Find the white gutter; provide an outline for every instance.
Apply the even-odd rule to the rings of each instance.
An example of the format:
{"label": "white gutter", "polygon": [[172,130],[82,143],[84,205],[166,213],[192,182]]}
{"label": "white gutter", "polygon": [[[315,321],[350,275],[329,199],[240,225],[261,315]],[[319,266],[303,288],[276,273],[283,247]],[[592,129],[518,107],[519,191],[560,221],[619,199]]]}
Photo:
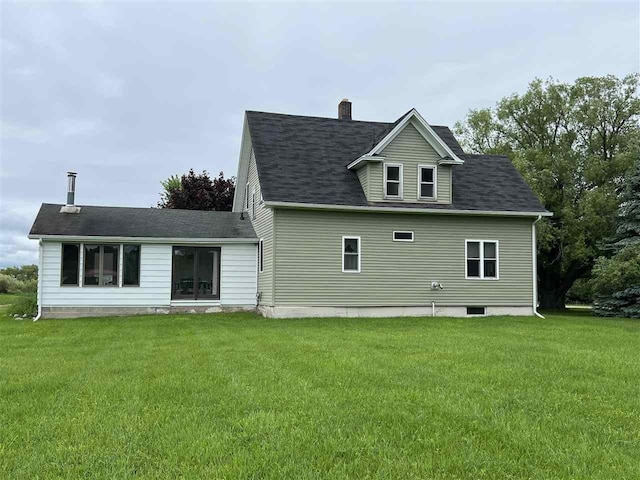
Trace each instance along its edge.
{"label": "white gutter", "polygon": [[257,244],[258,238],[187,238],[133,237],[109,236],[84,236],[62,235],[44,235],[34,234],[27,237],[33,239],[61,241],[87,242],[103,242],[126,243],[143,243],[164,244],[168,243],[181,245],[208,244],[250,243]]}
{"label": "white gutter", "polygon": [[33,320],[34,322],[38,321],[41,317],[42,313],[42,293],[43,263],[43,243],[41,239],[39,242],[39,249],[38,270],[37,293],[37,316]]}
{"label": "white gutter", "polygon": [[540,214],[532,224],[532,260],[533,282],[533,311],[536,317],[543,318],[546,318],[537,311],[538,294],[537,281],[538,283],[537,274],[537,253],[536,230],[536,223],[541,220],[542,216]]}
{"label": "white gutter", "polygon": [[357,206],[341,205],[321,204],[301,203],[274,201],[264,201],[266,207],[292,208],[296,209],[301,208],[305,209],[326,210],[355,211],[382,212],[390,213],[395,212],[421,214],[463,215],[502,216],[525,217],[549,217],[554,215],[550,212],[531,212],[509,211],[464,210],[419,208],[375,206]]}

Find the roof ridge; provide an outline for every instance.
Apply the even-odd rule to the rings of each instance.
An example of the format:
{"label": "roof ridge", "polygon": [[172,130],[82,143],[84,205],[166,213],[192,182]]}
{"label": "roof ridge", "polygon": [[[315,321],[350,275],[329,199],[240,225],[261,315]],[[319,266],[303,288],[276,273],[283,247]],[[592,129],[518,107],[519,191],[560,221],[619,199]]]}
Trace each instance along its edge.
{"label": "roof ridge", "polygon": [[270,112],[251,110],[246,110],[245,113],[256,113],[261,114],[274,115],[286,117],[305,118],[312,119],[331,120],[336,122],[347,123],[363,123],[385,125],[391,125],[391,122],[385,122],[365,120],[342,120],[337,118],[307,115],[302,115],[290,114],[275,112]]}

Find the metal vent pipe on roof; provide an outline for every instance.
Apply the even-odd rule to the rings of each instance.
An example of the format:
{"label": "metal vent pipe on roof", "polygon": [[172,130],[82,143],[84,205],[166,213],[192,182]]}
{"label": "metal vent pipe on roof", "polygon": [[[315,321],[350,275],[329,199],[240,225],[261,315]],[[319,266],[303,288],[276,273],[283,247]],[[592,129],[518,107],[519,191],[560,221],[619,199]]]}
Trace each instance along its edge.
{"label": "metal vent pipe on roof", "polygon": [[67,197],[66,206],[73,206],[75,203],[75,187],[77,172],[67,172],[68,182]]}

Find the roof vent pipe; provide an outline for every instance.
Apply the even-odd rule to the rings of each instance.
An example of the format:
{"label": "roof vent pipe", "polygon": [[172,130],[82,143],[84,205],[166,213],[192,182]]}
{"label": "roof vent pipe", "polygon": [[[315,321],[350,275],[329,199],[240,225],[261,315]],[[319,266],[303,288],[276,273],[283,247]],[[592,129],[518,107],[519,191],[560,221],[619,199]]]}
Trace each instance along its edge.
{"label": "roof vent pipe", "polygon": [[68,180],[67,197],[66,206],[73,206],[75,202],[75,185],[77,173],[69,171],[67,174]]}
{"label": "roof vent pipe", "polygon": [[75,206],[75,186],[77,173],[69,171],[67,174],[68,183],[67,184],[67,200],[65,205],[61,208],[60,213],[70,213],[75,214],[80,212],[81,207]]}

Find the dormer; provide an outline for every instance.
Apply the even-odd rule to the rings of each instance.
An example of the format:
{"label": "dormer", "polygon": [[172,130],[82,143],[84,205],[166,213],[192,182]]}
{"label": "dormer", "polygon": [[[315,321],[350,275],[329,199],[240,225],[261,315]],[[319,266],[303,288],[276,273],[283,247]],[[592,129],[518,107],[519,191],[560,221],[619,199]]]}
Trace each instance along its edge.
{"label": "dormer", "polygon": [[368,201],[387,203],[428,203],[450,204],[452,200],[452,168],[464,163],[436,133],[414,108],[395,123],[392,129],[366,153],[348,165],[348,169],[356,172]]}

